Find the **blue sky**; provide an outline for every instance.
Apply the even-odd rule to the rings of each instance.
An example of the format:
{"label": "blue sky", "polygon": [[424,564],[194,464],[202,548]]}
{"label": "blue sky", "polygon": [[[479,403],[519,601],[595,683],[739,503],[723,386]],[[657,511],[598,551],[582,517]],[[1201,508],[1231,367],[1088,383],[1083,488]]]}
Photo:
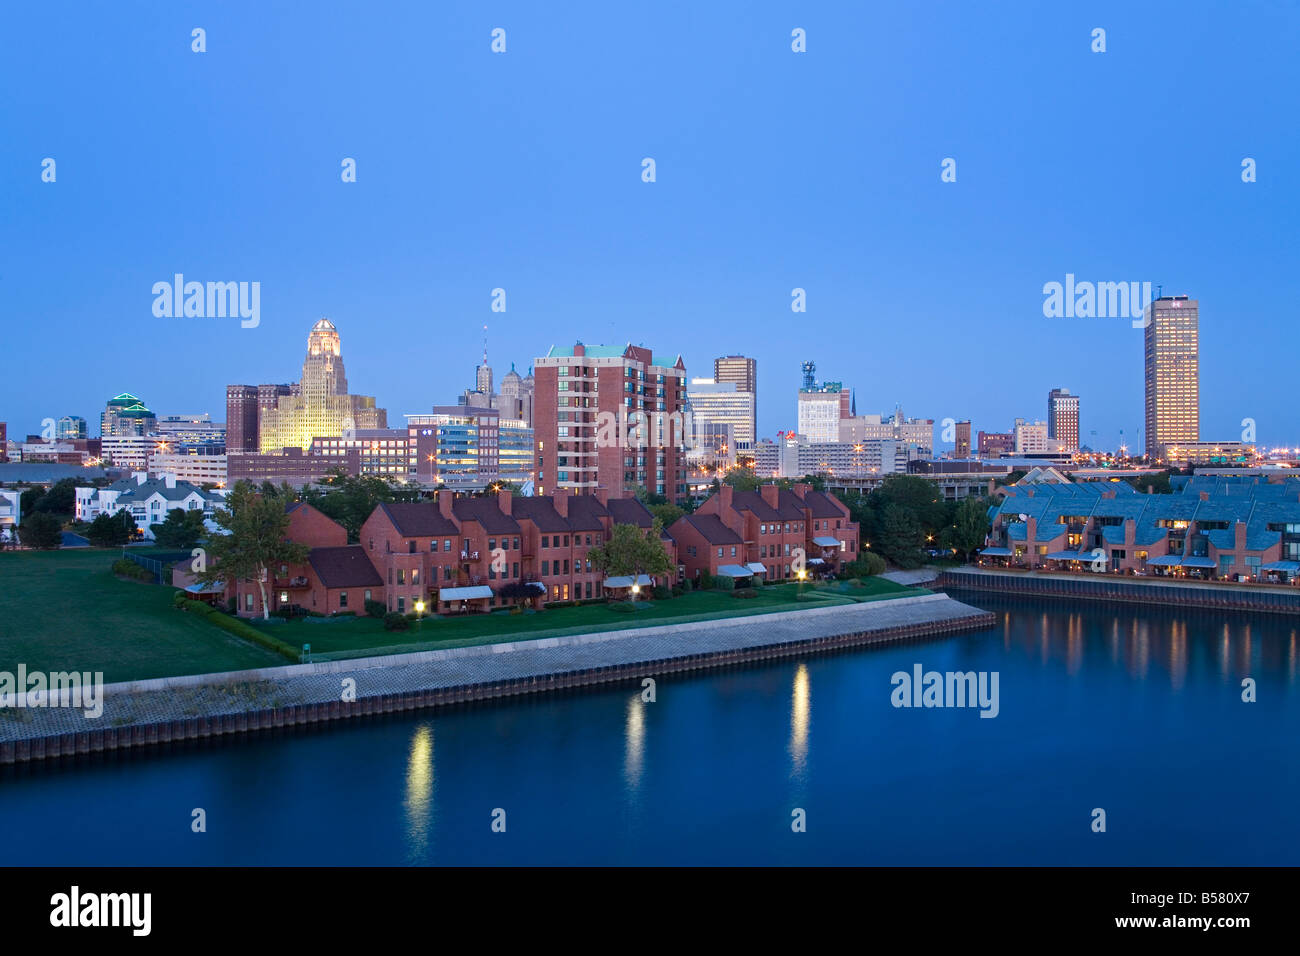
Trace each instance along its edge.
{"label": "blue sky", "polygon": [[[1125,319],[1045,319],[1042,286],[1051,280],[1150,281],[1201,300],[1202,437],[1235,438],[1251,416],[1264,443],[1300,444],[1295,402],[1300,68],[1300,9],[1295,2],[1181,3],[658,3],[651,5],[464,3],[359,4],[157,3],[11,7],[0,49],[0,323],[7,346],[0,409],[12,435],[38,430],[41,418],[79,413],[96,424],[105,398],[130,390],[160,413],[224,412],[224,384],[295,380],[313,321],[328,315],[340,329],[351,390],[376,396],[394,424],[470,386],[486,322],[497,376],[558,344],[630,342],[683,353],[690,373],[710,374],[714,355],[741,352],[759,359],[761,434],[793,426],[801,360],[855,388],[859,413],[903,406],[912,416],[972,418],[976,430],[1006,430],[1014,417],[1044,418],[1046,391],[1060,385],[1080,394],[1083,437],[1108,446],[1142,426],[1141,334]],[[249,330],[230,318],[155,318],[151,286],[179,272],[194,280],[261,282],[261,325]],[[807,289],[807,314],[790,312],[792,288]],[[957,182],[940,182],[940,161],[957,159]],[[357,183],[340,181],[342,158],[356,158]],[[191,28],[206,29],[207,53],[191,52]],[[1258,182],[1241,182],[1242,158],[1257,160]],[[656,159],[657,182],[641,182],[642,157]],[[807,53],[790,51],[793,28],[807,30]],[[57,182],[40,182],[43,158],[57,160]],[[507,53],[490,52],[494,27],[506,29]],[[507,312],[489,311],[494,287],[506,289]],[[1106,29],[1106,53],[1090,51],[1093,28]]]}

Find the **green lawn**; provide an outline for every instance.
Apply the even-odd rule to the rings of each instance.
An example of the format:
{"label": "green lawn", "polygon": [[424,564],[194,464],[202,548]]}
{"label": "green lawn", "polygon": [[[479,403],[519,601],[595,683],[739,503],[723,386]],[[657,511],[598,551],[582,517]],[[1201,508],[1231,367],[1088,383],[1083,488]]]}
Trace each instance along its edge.
{"label": "green lawn", "polygon": [[402,633],[385,631],[380,620],[366,617],[335,619],[299,619],[291,622],[259,625],[292,646],[311,645],[314,659],[337,659],[379,653],[396,653],[603,631],[620,630],[664,624],[745,616],[819,606],[846,604],[926,592],[908,588],[876,577],[857,587],[837,583],[824,586],[804,585],[802,601],[795,583],[759,588],[757,597],[742,599],[722,591],[694,592],[669,600],[637,602],[635,613],[618,612],[603,604],[553,608],[516,615],[505,612],[448,617],[428,617]]}
{"label": "green lawn", "polygon": [[[116,579],[109,568],[121,550],[76,549],[52,552],[0,552],[0,670],[14,671],[21,662],[31,671],[103,671],[107,682],[216,672],[284,665],[285,658],[211,625],[201,617],[172,608],[173,588]],[[389,632],[374,618],[306,619],[256,625],[295,647],[310,643],[317,659],[405,652],[732,617],[866,601],[924,592],[875,577],[856,587],[838,583],[802,586],[791,584],[761,587],[756,598],[741,599],[722,591],[694,592],[666,601],[638,602],[634,613],[619,613],[603,603],[513,615],[506,612],[442,618],[427,618],[403,632]]]}
{"label": "green lawn", "polygon": [[106,682],[236,670],[284,664],[284,658],[172,607],[173,588],[116,579],[109,567],[121,554],[120,550],[72,549],[48,552],[0,552],[0,670],[14,672],[21,662],[31,671],[102,671]]}

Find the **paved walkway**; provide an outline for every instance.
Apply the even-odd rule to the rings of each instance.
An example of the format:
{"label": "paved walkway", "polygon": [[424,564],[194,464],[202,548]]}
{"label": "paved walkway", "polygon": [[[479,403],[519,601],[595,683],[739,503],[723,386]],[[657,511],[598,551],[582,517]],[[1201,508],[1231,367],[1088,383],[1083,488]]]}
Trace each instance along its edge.
{"label": "paved walkway", "polygon": [[880,576],[886,579],[905,586],[921,586],[937,580],[939,573],[936,569],[928,568],[922,568],[915,570],[895,571],[883,573]]}
{"label": "paved walkway", "polygon": [[106,685],[102,716],[91,720],[72,708],[0,709],[0,741],[35,738],[312,704],[339,703],[345,680],[355,681],[356,699],[499,682],[611,666],[738,650],[823,637],[862,634],[908,626],[939,625],[984,613],[940,593],[857,604],[771,613],[754,617],[674,624],[633,630],[568,636],[398,655],[285,666],[276,668]]}

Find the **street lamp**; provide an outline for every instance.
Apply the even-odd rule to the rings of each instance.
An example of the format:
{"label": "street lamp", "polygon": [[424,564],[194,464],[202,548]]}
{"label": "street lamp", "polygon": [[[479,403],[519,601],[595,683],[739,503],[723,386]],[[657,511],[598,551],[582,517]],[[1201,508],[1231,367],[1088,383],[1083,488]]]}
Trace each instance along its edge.
{"label": "street lamp", "polygon": [[425,608],[425,602],[422,600],[417,600],[415,603],[415,609],[418,616],[423,615]]}

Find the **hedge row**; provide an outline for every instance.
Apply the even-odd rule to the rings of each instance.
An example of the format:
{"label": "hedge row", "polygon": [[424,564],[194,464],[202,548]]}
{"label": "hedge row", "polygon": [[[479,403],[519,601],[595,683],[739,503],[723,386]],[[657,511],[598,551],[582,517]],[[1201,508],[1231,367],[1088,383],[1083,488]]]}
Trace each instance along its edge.
{"label": "hedge row", "polygon": [[176,607],[181,610],[197,614],[217,626],[228,632],[276,652],[296,663],[299,661],[300,651],[281,640],[263,632],[237,617],[222,612],[201,601],[186,599],[184,592],[178,591],[173,600]]}

